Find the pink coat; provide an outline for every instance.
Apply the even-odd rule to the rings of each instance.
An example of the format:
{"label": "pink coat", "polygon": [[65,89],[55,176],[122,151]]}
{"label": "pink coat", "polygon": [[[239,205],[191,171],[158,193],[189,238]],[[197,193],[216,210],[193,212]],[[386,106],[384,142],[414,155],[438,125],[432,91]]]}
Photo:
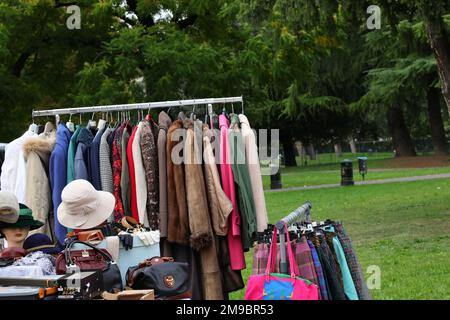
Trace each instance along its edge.
{"label": "pink coat", "polygon": [[233,209],[230,216],[228,234],[228,241],[230,257],[230,262],[232,270],[241,270],[246,268],[240,229],[240,218],[235,191],[234,180],[231,164],[229,150],[228,130],[229,126],[229,121],[224,115],[220,115],[219,118],[220,131],[221,135],[220,152],[220,158],[221,162],[220,166],[222,185],[224,191],[233,204]]}

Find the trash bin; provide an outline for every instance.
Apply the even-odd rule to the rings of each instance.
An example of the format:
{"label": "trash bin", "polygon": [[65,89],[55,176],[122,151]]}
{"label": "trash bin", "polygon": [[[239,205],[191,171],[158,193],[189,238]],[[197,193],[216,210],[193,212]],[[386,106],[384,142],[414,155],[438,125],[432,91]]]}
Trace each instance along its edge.
{"label": "trash bin", "polygon": [[[270,177],[270,181],[271,181],[270,185],[270,189],[282,189],[281,175],[281,171],[280,168],[273,164],[269,165],[271,166],[272,173]],[[277,171],[274,173],[275,169]]]}
{"label": "trash bin", "polygon": [[363,180],[365,179],[365,175],[367,174],[368,169],[367,162],[368,158],[366,157],[358,157],[359,172],[362,176]]}
{"label": "trash bin", "polygon": [[343,186],[354,185],[353,174],[353,170],[352,161],[347,159],[342,161],[341,162],[341,186]]}

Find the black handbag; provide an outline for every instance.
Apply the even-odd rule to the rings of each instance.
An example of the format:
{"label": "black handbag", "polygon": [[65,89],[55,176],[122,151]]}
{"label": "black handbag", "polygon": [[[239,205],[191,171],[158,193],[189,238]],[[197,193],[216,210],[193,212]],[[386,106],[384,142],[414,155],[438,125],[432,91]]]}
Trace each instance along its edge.
{"label": "black handbag", "polygon": [[155,257],[145,261],[138,266],[130,267],[127,272],[128,285],[132,288],[137,290],[148,289],[152,289],[155,291],[155,295],[158,299],[163,298],[178,296],[185,294],[189,291],[189,267],[188,263],[174,262],[172,258],[165,258]]}
{"label": "black handbag", "polygon": [[[66,267],[77,265],[80,267],[80,271],[86,271],[95,270],[97,266],[101,266],[103,281],[103,290],[113,293],[117,291],[122,291],[123,289],[122,279],[119,267],[106,250],[101,250],[90,244],[82,241],[74,240],[64,250],[63,254],[65,259]],[[75,260],[81,260],[76,262],[71,255],[72,251],[81,251],[79,250],[72,250],[72,246],[76,243],[81,244],[90,248],[93,250],[94,255],[88,253],[86,256],[87,261],[84,261],[82,256]],[[96,261],[92,261],[92,256],[96,257]],[[94,266],[90,269],[89,265]],[[89,251],[88,249],[83,251]]]}

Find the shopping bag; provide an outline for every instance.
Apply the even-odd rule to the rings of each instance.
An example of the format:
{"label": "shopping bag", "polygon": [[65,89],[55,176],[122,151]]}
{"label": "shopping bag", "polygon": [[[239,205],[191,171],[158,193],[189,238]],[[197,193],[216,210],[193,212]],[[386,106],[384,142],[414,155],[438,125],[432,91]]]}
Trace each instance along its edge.
{"label": "shopping bag", "polygon": [[277,245],[277,228],[274,229],[272,240],[270,248],[268,261],[265,274],[253,275],[249,277],[244,299],[247,300],[318,300],[318,289],[315,284],[305,279],[299,277],[298,267],[296,264],[289,237],[287,225],[285,225],[285,230],[287,238],[287,247],[290,270],[290,275],[284,274],[273,273],[275,269]]}

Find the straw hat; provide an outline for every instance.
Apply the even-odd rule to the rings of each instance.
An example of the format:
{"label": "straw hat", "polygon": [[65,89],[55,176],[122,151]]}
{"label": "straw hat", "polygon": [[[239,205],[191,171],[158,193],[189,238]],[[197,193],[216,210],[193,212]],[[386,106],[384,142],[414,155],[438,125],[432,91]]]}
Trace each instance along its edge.
{"label": "straw hat", "polygon": [[112,193],[95,190],[91,183],[85,180],[74,180],[67,185],[63,190],[61,195],[62,201],[58,208],[57,213],[58,221],[65,227],[73,229],[88,229],[96,227],[105,221],[113,212],[115,204],[115,199]]}

